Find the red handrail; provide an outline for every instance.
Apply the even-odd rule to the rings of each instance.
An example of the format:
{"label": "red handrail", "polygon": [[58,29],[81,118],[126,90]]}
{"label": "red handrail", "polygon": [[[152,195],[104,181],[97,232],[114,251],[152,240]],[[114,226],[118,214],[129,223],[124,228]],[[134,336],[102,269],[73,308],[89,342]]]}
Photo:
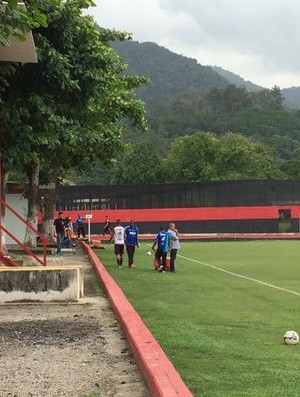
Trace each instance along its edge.
{"label": "red handrail", "polygon": [[2,205],[10,211],[23,223],[28,227],[41,239],[43,246],[43,260],[42,260],[31,250],[20,241],[2,225],[1,221],[0,223],[0,229],[4,231],[10,237],[25,251],[43,266],[46,266],[46,247],[48,243],[48,239],[31,225],[30,223],[23,218],[9,205],[0,197],[0,204]]}

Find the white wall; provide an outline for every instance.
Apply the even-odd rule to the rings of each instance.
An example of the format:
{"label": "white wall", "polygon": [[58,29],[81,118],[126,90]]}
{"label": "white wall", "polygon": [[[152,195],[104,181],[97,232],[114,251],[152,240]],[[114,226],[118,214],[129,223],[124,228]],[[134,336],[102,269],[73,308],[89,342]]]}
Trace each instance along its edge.
{"label": "white wall", "polygon": [[[20,241],[23,243],[24,241],[25,233],[26,229],[26,225],[22,222],[10,211],[6,208],[5,212],[4,223],[4,227]],[[26,220],[27,216],[28,200],[23,197],[21,193],[11,193],[5,195],[5,199],[6,203],[16,211],[22,218]],[[5,244],[15,244],[17,243],[4,232],[4,238]]]}

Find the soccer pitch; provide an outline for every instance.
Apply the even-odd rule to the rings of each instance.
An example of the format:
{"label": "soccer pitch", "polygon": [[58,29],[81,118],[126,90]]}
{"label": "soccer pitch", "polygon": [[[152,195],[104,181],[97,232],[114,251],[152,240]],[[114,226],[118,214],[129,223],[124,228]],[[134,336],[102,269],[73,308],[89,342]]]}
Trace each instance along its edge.
{"label": "soccer pitch", "polygon": [[300,302],[299,241],[248,241],[246,242],[183,242],[176,261],[176,274],[160,274],[152,268],[153,256],[146,256],[150,244],[143,243],[136,253],[136,269],[129,270],[126,265],[126,254],[122,270],[118,269],[115,262],[112,244],[98,254],[108,270],[123,290],[130,301],[167,354],[195,397],[251,397],[286,397],[299,395],[299,368],[300,344],[295,346],[286,346],[283,342],[283,334],[288,330],[300,331],[300,320],[298,316]]}

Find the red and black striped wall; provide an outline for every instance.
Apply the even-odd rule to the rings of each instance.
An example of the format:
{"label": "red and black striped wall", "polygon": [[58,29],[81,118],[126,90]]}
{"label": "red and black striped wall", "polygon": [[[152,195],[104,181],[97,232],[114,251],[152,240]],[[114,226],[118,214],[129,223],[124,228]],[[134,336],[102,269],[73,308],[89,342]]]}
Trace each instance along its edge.
{"label": "red and black striped wall", "polygon": [[[299,232],[300,205],[298,206],[258,206],[236,207],[173,208],[110,210],[74,211],[64,211],[65,216],[71,216],[73,224],[75,222],[78,214],[85,216],[88,214],[92,214],[90,221],[90,230],[91,234],[102,234],[105,217],[107,214],[113,227],[117,219],[121,219],[124,226],[131,221],[129,220],[134,220],[139,229],[139,233],[155,233],[160,226],[167,226],[171,222],[175,222],[181,233],[276,233],[284,231],[289,232]],[[281,230],[283,226],[286,230]],[[87,218],[85,223],[88,224]]]}

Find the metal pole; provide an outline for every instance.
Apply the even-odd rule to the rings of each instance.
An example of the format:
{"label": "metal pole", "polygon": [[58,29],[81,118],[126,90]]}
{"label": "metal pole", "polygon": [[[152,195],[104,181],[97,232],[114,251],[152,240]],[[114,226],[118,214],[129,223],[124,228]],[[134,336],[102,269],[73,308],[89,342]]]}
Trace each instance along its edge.
{"label": "metal pole", "polygon": [[90,225],[92,217],[92,213],[88,214],[87,213],[85,217],[88,221],[88,241],[90,244],[91,239],[90,241]]}

